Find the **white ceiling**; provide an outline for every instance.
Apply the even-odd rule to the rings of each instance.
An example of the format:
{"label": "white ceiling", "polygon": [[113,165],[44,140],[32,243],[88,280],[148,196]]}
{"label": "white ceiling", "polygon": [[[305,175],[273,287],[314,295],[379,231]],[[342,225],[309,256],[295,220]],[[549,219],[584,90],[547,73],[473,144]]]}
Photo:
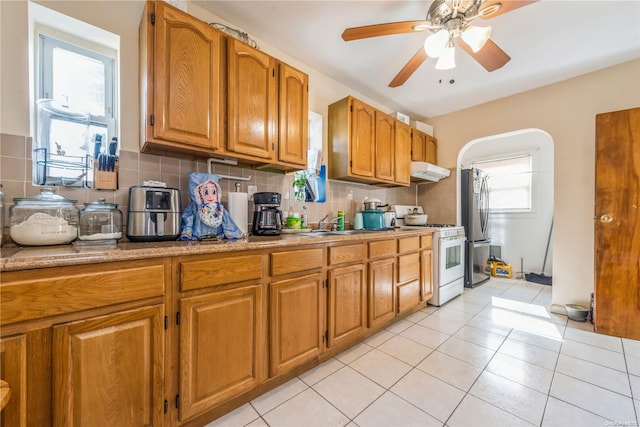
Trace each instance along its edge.
{"label": "white ceiling", "polygon": [[640,0],[625,1],[543,0],[486,21],[473,21],[476,26],[492,25],[492,40],[513,58],[502,68],[489,73],[458,47],[456,53],[457,68],[447,71],[434,70],[435,60],[428,58],[401,88],[389,88],[388,84],[404,65],[420,48],[429,32],[385,36],[348,42],[341,39],[344,28],[388,22],[425,19],[431,1],[237,1],[195,0],[198,4],[253,37],[277,48],[317,70],[391,109],[422,119],[440,115],[553,83],[640,57]]}

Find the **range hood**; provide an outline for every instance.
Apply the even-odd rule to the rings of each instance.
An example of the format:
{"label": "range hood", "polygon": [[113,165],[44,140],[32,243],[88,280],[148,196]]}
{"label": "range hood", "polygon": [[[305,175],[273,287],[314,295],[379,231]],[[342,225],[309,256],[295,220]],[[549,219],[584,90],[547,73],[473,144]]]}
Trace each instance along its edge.
{"label": "range hood", "polygon": [[425,180],[435,182],[447,177],[450,175],[450,170],[446,169],[430,163],[422,162],[411,162],[410,168],[411,176],[412,180]]}

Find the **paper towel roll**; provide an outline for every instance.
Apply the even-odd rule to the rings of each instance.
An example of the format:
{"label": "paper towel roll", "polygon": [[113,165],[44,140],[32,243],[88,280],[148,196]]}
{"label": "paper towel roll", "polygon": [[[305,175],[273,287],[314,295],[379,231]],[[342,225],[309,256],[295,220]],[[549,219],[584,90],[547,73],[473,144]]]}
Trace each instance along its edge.
{"label": "paper towel roll", "polygon": [[231,192],[227,195],[228,197],[227,210],[235,223],[244,233],[248,233],[248,193],[240,192]]}

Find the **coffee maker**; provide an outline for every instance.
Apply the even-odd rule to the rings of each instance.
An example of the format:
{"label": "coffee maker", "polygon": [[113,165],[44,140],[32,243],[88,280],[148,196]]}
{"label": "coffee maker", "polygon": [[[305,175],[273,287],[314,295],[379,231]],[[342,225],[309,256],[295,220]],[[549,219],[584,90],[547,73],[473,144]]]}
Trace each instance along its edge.
{"label": "coffee maker", "polygon": [[253,195],[255,208],[253,217],[252,234],[260,236],[267,236],[280,235],[283,222],[283,216],[281,210],[279,209],[281,196],[280,193],[270,192],[258,192]]}

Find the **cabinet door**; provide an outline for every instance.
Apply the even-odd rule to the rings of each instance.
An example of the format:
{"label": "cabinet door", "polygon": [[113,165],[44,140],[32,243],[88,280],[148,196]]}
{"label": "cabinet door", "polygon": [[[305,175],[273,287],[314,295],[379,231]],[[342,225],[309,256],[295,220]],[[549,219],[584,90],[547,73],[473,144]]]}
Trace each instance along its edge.
{"label": "cabinet door", "polygon": [[412,129],[411,157],[411,161],[426,161],[426,139],[427,135],[423,132],[416,129]]}
{"label": "cabinet door", "polygon": [[376,110],[375,117],[375,177],[380,180],[393,182],[395,178],[395,119],[388,115]]}
{"label": "cabinet door", "polygon": [[180,326],[180,419],[185,420],[253,388],[264,379],[264,371],[262,364],[265,344],[263,340],[264,328],[262,286],[258,285],[184,298],[180,302],[181,321]]}
{"label": "cabinet door", "polygon": [[236,154],[247,156],[263,161],[273,161],[274,157],[275,131],[275,123],[277,110],[275,64],[274,58],[237,40],[228,38],[228,65],[227,75],[228,81],[227,116],[227,150]]}
{"label": "cabinet door", "polygon": [[373,178],[374,177],[375,135],[375,110],[371,107],[353,98],[351,106],[351,123],[350,146],[350,175]]}
{"label": "cabinet door", "polygon": [[433,164],[437,164],[437,142],[435,138],[427,134],[425,137],[425,161]]}
{"label": "cabinet door", "polygon": [[322,338],[324,327],[322,288],[322,275],[318,273],[295,278],[270,283],[270,303],[271,375],[273,376],[283,373],[300,364],[317,356],[322,351]]}
{"label": "cabinet door", "polygon": [[330,347],[356,338],[366,330],[366,300],[366,292],[365,269],[364,263],[340,268],[329,271],[328,278],[329,282],[328,297],[328,346]]}
{"label": "cabinet door", "polygon": [[[221,33],[206,24],[181,11],[160,2],[155,2],[155,40],[153,60],[153,88],[147,96],[153,96],[153,107],[149,113],[153,115],[153,138],[215,150],[220,148],[222,122],[220,118],[222,101],[220,80],[221,60]],[[151,126],[151,118],[145,119]]]}
{"label": "cabinet door", "polygon": [[421,292],[420,296],[422,301],[429,300],[433,295],[433,254],[432,250],[423,250],[421,253]]}
{"label": "cabinet door", "polygon": [[10,391],[10,395],[5,407],[0,411],[0,425],[10,427],[22,427],[27,425],[27,359],[26,336],[23,334],[12,337],[4,338],[0,340],[0,379],[7,383]]}
{"label": "cabinet door", "polygon": [[66,427],[73,426],[163,426],[164,378],[164,356],[163,323],[164,309],[162,305],[141,308],[66,324],[54,327],[53,336],[53,378],[54,426]]}
{"label": "cabinet door", "polygon": [[420,276],[420,256],[419,252],[417,252],[398,256],[398,284],[409,282],[407,281],[419,280]]}
{"label": "cabinet door", "polygon": [[411,151],[412,140],[411,133],[411,127],[399,121],[395,121],[395,182],[399,184],[410,185],[410,173]]}
{"label": "cabinet door", "polygon": [[307,163],[308,137],[308,75],[284,63],[279,63],[279,114],[278,159],[278,163],[290,164],[306,169]]}
{"label": "cabinet door", "polygon": [[396,266],[395,257],[369,262],[368,281],[369,290],[368,299],[368,307],[369,327],[384,323],[394,318],[396,313],[395,306],[395,270]]}

